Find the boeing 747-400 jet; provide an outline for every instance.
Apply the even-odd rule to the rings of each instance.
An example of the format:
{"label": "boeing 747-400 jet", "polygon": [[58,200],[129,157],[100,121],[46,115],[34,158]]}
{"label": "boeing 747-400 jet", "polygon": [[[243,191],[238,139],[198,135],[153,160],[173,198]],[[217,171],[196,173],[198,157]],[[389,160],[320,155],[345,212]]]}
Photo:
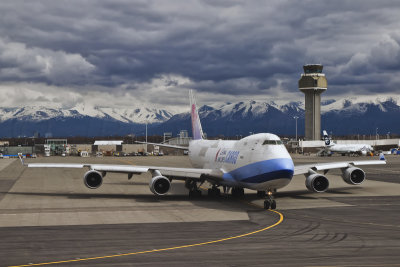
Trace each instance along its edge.
{"label": "boeing 747-400 jet", "polygon": [[[330,169],[342,169],[342,179],[347,183],[353,185],[360,185],[366,178],[365,172],[358,167],[364,165],[383,164],[387,162],[377,160],[322,163],[294,166],[292,159],[287,150],[278,136],[270,133],[261,133],[248,136],[240,140],[205,140],[196,105],[192,92],[190,90],[191,113],[193,138],[190,142],[188,147],[170,146],[190,151],[189,155],[193,168],[188,168],[153,166],[111,165],[101,164],[86,164],[32,163],[23,164],[28,167],[61,168],[86,168],[90,169],[84,174],[83,181],[88,188],[95,189],[101,186],[107,172],[128,174],[128,180],[134,175],[149,172],[153,175],[149,183],[150,191],[157,195],[163,195],[169,192],[172,180],[184,180],[190,196],[197,196],[202,194],[198,187],[207,181],[211,186],[207,194],[220,195],[220,187],[231,189],[232,195],[239,196],[244,195],[244,188],[256,190],[259,196],[266,196],[264,203],[264,209],[276,209],[276,202],[273,198],[273,193],[289,184],[293,176],[304,174],[306,187],[312,192],[325,192],[329,186],[329,182],[325,175]],[[317,172],[322,170],[324,174]]]}

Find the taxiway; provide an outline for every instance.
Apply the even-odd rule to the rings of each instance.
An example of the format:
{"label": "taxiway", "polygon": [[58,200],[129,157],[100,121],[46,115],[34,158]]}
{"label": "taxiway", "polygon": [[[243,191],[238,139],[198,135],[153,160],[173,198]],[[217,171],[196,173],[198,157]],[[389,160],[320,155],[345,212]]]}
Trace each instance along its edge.
{"label": "taxiway", "polygon": [[[160,197],[154,196],[150,191],[148,185],[150,174],[135,176],[131,181],[123,174],[107,174],[103,186],[96,190],[85,188],[82,179],[85,169],[29,169],[21,166],[18,160],[6,159],[0,160],[0,250],[0,266],[19,266],[43,263],[53,263],[58,266],[152,266],[156,265],[173,266],[241,266],[245,265],[272,266],[400,266],[400,157],[392,156],[387,158],[388,165],[365,167],[368,181],[359,186],[350,186],[343,182],[338,171],[329,172],[330,188],[326,193],[312,193],[306,190],[303,176],[294,177],[291,184],[276,194],[279,214],[261,209],[262,200],[257,198],[255,192],[247,191],[244,199],[236,199],[227,194],[217,198],[208,198],[204,192],[203,197],[195,200],[189,198],[182,182],[174,181],[170,194]],[[89,162],[117,164],[156,165],[190,167],[189,158],[182,156],[159,157],[93,158],[58,157],[31,159],[36,162]],[[294,163],[302,163],[366,159],[342,157],[322,158],[294,155]]]}

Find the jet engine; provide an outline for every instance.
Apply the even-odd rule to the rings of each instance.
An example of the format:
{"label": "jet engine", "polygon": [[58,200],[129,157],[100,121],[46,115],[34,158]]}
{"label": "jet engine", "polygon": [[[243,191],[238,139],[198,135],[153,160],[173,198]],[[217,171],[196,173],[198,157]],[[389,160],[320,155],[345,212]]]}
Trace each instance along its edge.
{"label": "jet engine", "polygon": [[366,176],[364,171],[362,169],[354,167],[350,167],[343,170],[342,171],[342,177],[344,181],[348,184],[354,185],[358,185],[362,183],[365,179]]}
{"label": "jet engine", "polygon": [[84,182],[85,186],[91,189],[96,189],[102,185],[103,177],[101,173],[97,171],[93,170],[89,170],[91,171],[86,172],[84,176]]}
{"label": "jet engine", "polygon": [[170,189],[171,185],[171,183],[169,179],[163,176],[159,175],[160,176],[154,176],[151,180],[149,186],[152,193],[156,195],[163,195],[167,193]]}
{"label": "jet engine", "polygon": [[328,189],[329,185],[329,182],[327,178],[320,174],[317,173],[307,176],[305,182],[307,189],[313,192],[324,192]]}

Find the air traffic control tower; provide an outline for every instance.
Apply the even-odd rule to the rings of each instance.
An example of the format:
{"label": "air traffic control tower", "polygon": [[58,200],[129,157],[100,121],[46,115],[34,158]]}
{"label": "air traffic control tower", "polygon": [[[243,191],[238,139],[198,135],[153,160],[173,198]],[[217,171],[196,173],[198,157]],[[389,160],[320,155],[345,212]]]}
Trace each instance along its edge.
{"label": "air traffic control tower", "polygon": [[321,140],[321,134],[321,93],[327,90],[327,81],[325,76],[322,72],[323,66],[319,64],[311,64],[303,66],[304,72],[301,77],[298,83],[300,92],[301,90],[305,95],[305,136],[306,140]]}

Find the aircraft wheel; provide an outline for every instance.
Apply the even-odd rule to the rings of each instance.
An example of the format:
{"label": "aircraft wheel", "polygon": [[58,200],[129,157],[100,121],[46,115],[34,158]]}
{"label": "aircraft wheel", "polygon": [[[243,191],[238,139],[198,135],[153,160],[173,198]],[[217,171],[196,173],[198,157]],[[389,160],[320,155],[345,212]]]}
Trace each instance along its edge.
{"label": "aircraft wheel", "polygon": [[238,193],[237,192],[237,188],[233,187],[231,191],[231,193],[233,197],[237,197]]}
{"label": "aircraft wheel", "polygon": [[213,188],[209,188],[207,192],[208,192],[208,196],[213,197],[221,196],[220,195],[221,193],[219,188],[215,186],[211,187]]}
{"label": "aircraft wheel", "polygon": [[264,209],[269,209],[270,207],[270,201],[269,200],[265,200],[264,203]]}
{"label": "aircraft wheel", "polygon": [[214,195],[216,196],[220,196],[221,193],[219,188],[215,187],[214,189],[213,187]]}
{"label": "aircraft wheel", "polygon": [[232,196],[236,197],[240,197],[244,196],[244,189],[242,188],[241,188],[236,187],[232,188]]}
{"label": "aircraft wheel", "polygon": [[197,189],[195,190],[190,190],[189,193],[189,197],[193,198],[200,197],[202,193],[201,192],[201,191]]}
{"label": "aircraft wheel", "polygon": [[242,188],[238,188],[238,194],[240,197],[244,196],[244,189]]}
{"label": "aircraft wheel", "polygon": [[202,193],[201,191],[197,189],[195,192],[196,192],[195,195],[197,197],[201,197]]}
{"label": "aircraft wheel", "polygon": [[191,190],[189,192],[189,197],[192,198],[194,197],[194,192],[195,191]]}
{"label": "aircraft wheel", "polygon": [[207,190],[208,196],[212,197],[213,195],[214,197],[214,192],[212,188],[210,188]]}
{"label": "aircraft wheel", "polygon": [[276,202],[274,199],[271,204],[271,208],[272,210],[276,209]]}

